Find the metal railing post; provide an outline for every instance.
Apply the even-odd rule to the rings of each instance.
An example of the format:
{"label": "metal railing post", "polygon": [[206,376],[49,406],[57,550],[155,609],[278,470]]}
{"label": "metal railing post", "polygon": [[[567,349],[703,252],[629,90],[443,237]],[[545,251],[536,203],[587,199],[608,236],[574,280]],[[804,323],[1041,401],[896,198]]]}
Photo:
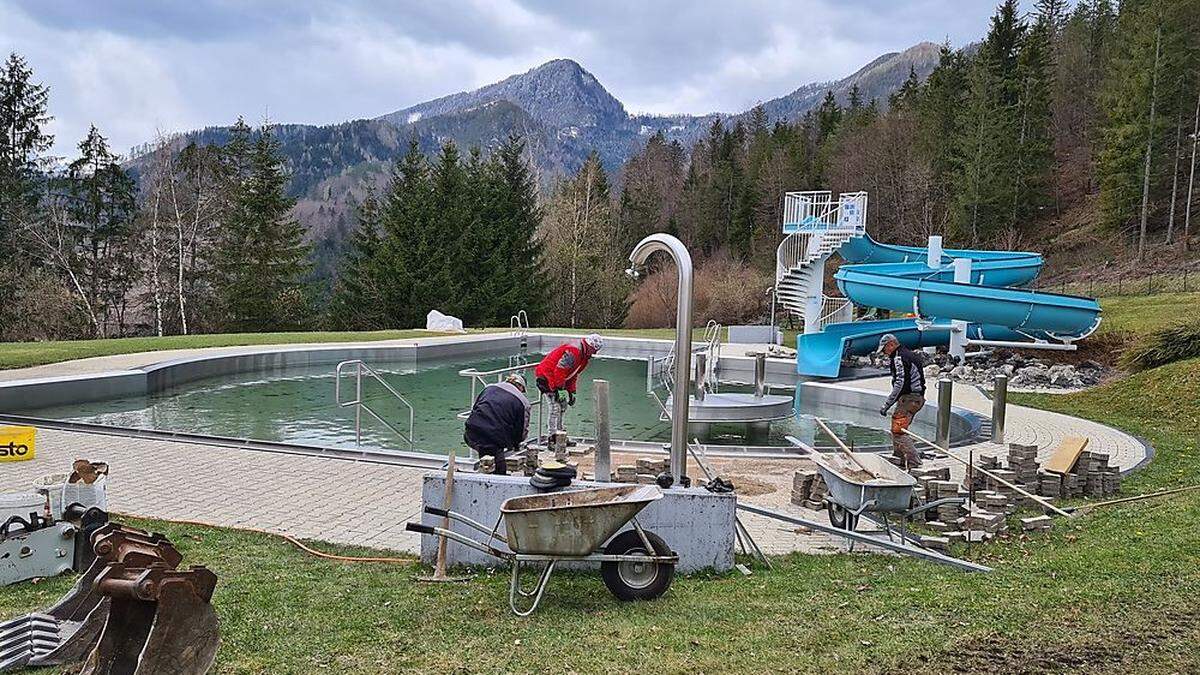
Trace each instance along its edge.
{"label": "metal railing post", "polygon": [[992,443],[1003,443],[1005,434],[1005,422],[1007,399],[1007,386],[1008,378],[1004,375],[997,375],[994,381],[992,423]]}
{"label": "metal railing post", "polygon": [[765,378],[766,354],[762,352],[755,353],[754,391],[755,398],[762,399],[765,393]]}
{"label": "metal railing post", "polygon": [[362,400],[362,365],[360,361],[356,366],[355,424],[356,440],[356,447],[361,444],[361,422]]}
{"label": "metal railing post", "polygon": [[[703,401],[705,397],[705,387],[707,360],[707,354],[702,352],[695,355],[695,396],[697,401]],[[686,389],[682,390],[686,393]]]}
{"label": "metal railing post", "polygon": [[608,381],[596,378],[593,382],[593,396],[595,411],[595,481],[608,482],[611,478],[611,463],[609,389]]}
{"label": "metal railing post", "polygon": [[942,377],[937,381],[938,396],[937,425],[935,443],[944,449],[949,449],[951,411],[953,396],[953,382],[950,378]]}

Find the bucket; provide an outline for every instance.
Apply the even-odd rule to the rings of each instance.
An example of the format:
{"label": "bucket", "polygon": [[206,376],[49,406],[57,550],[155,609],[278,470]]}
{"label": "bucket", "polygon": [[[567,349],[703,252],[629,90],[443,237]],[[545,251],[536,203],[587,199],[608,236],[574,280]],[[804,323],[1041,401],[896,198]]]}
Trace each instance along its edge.
{"label": "bucket", "polygon": [[106,485],[106,476],[102,475],[92,484],[68,482],[69,474],[60,473],[43,476],[35,481],[33,489],[49,498],[51,516],[56,520],[62,520],[64,508],[76,503],[80,504],[85,508],[97,507],[107,512]]}
{"label": "bucket", "polygon": [[12,516],[18,516],[25,521],[29,520],[30,513],[35,513],[39,515],[44,515],[46,504],[46,497],[40,494],[32,493],[14,493],[10,494],[0,494],[0,524],[7,522]]}

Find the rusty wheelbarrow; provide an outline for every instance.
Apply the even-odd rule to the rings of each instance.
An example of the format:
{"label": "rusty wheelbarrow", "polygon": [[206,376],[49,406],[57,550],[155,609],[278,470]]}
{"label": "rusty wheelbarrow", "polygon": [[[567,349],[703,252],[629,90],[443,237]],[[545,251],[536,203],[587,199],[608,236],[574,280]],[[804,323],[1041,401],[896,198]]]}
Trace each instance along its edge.
{"label": "rusty wheelbarrow", "polygon": [[[664,496],[656,486],[632,485],[523,496],[506,500],[501,507],[501,518],[490,528],[461,514],[430,506],[425,507],[425,513],[457,521],[487,536],[485,542],[447,529],[409,522],[407,530],[446,538],[512,563],[509,599],[510,609],[519,616],[528,616],[537,609],[556,564],[562,561],[600,562],[603,581],[613,595],[622,600],[649,600],[661,596],[671,586],[678,557],[661,538],[641,527],[635,516],[646,506]],[[520,579],[522,567],[543,565],[534,586],[527,590],[522,587]],[[530,599],[527,608],[517,607],[520,598]],[[505,523],[506,535],[499,533],[501,519]],[[628,523],[632,529],[618,533]],[[494,546],[493,542],[506,546],[508,550]]]}

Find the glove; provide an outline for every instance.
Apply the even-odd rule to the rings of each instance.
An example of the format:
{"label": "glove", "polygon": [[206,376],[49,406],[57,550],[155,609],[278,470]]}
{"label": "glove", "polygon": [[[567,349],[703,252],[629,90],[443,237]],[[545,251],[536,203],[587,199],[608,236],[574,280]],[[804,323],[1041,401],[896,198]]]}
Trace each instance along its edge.
{"label": "glove", "polygon": [[576,402],[575,392],[568,392],[568,406],[574,406]]}
{"label": "glove", "polygon": [[880,409],[880,415],[885,417],[889,414],[888,412],[890,408],[890,405],[886,405]]}

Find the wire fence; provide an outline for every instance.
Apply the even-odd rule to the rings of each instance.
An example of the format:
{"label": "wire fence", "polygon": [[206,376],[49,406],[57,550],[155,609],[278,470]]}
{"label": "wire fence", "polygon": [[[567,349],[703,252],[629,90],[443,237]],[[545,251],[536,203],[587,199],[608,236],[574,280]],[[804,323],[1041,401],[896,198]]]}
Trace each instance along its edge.
{"label": "wire fence", "polygon": [[1056,283],[1038,285],[1037,290],[1056,293],[1094,297],[1129,296],[1145,296],[1158,294],[1200,291],[1200,272],[1184,269],[1167,273],[1148,272],[1136,274],[1121,274],[1114,278],[1084,280],[1080,281],[1064,281]]}

